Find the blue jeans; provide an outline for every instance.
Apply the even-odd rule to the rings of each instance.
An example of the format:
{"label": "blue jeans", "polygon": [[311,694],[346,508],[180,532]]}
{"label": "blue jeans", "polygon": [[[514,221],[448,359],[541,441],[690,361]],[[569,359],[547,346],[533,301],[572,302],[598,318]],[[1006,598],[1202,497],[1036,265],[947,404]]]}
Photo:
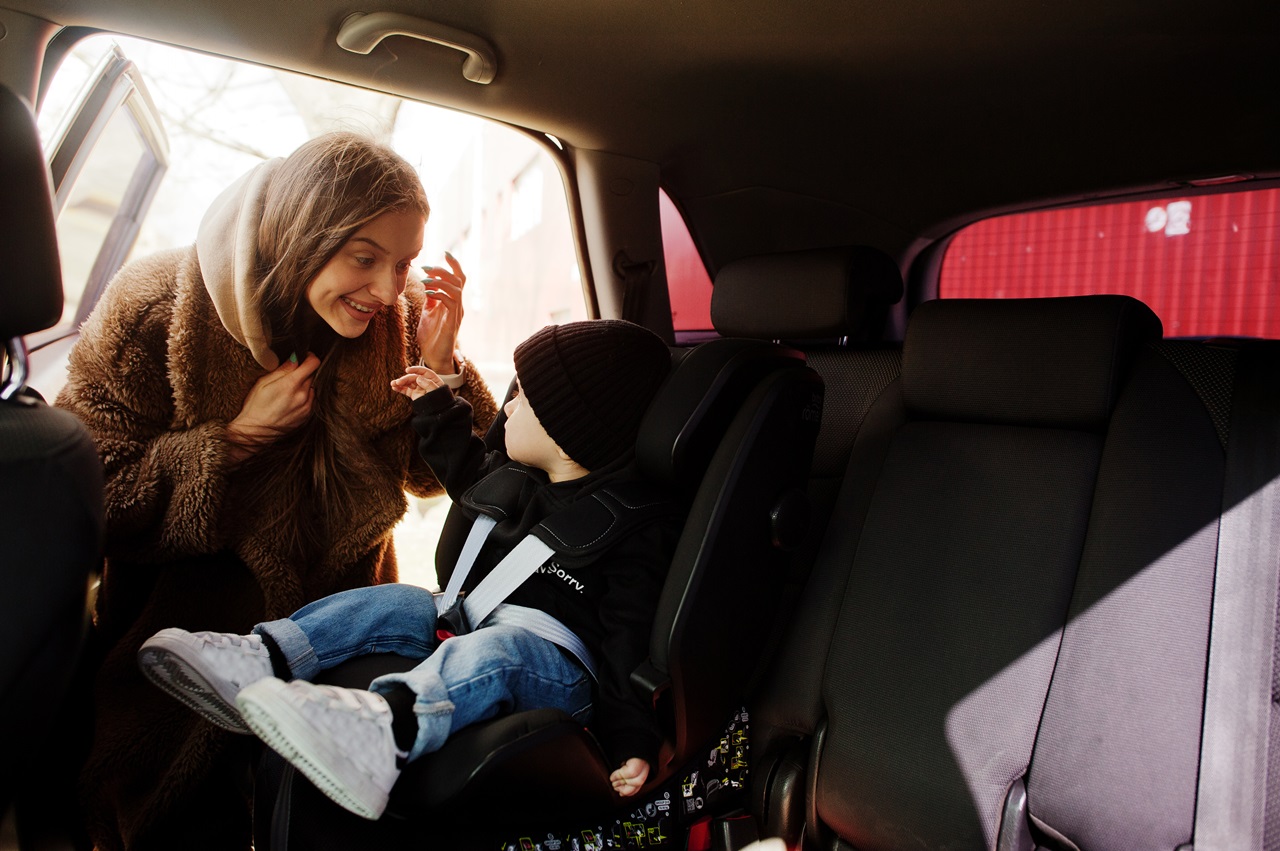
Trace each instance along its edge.
{"label": "blue jeans", "polygon": [[409,760],[439,749],[453,730],[505,713],[542,708],[557,708],[588,724],[591,708],[591,679],[584,669],[554,644],[519,627],[481,624],[474,632],[439,642],[436,637],[436,609],[432,593],[416,586],[393,584],[355,589],[326,597],[307,605],[288,618],[258,624],[253,632],[270,637],[282,652],[294,679],[312,680],[320,672],[357,656],[388,652],[424,660],[412,670],[378,677],[368,686],[372,691],[385,693],[400,683],[414,692],[418,733]]}

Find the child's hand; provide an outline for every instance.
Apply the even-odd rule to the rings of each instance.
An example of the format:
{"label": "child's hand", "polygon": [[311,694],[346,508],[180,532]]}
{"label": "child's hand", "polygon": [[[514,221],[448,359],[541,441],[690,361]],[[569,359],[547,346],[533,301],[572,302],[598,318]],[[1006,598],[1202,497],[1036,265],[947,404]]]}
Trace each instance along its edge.
{"label": "child's hand", "polygon": [[410,366],[405,375],[392,381],[390,385],[393,390],[403,394],[414,400],[440,387],[445,386],[443,382],[435,372],[424,366]]}
{"label": "child's hand", "polygon": [[648,762],[639,758],[630,758],[619,768],[610,775],[610,780],[614,789],[620,796],[625,797],[633,795],[641,789],[647,779],[650,769]]}

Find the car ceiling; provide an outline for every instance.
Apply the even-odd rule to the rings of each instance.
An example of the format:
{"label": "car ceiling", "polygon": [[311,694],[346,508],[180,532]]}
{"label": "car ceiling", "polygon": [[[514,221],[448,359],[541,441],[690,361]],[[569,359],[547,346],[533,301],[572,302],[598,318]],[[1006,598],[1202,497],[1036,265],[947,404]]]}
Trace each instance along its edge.
{"label": "car ceiling", "polygon": [[[901,253],[984,212],[1173,185],[1178,181],[1238,173],[1280,175],[1279,4],[1169,0],[964,0],[811,0],[799,4],[758,0],[444,0],[352,7],[347,0],[276,2],[265,0],[0,0],[3,5],[62,24],[115,30],[392,91],[549,133],[573,147],[601,150],[660,164],[664,186],[686,213],[712,268],[746,254],[862,240]],[[403,37],[386,40],[367,57],[338,49],[334,38],[342,21],[353,12],[388,11],[419,16],[479,35],[495,46],[497,80],[482,86],[462,79],[460,53]]]}

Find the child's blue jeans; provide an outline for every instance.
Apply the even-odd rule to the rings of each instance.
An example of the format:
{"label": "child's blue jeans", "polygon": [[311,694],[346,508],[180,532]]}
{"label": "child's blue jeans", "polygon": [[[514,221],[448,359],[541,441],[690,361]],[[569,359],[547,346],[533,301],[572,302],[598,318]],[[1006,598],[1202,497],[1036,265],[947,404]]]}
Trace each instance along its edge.
{"label": "child's blue jeans", "polygon": [[415,585],[391,584],[354,589],[326,597],[304,607],[288,618],[259,624],[253,632],[269,636],[282,651],[293,678],[311,680],[320,672],[357,656],[388,652],[424,660],[412,670],[378,677],[368,687],[383,694],[400,683],[416,694],[417,737],[408,759],[439,749],[452,731],[501,714],[537,708],[557,708],[587,724],[591,710],[591,681],[588,673],[556,645],[522,628],[495,624],[441,642],[436,639],[436,609],[432,593]]}

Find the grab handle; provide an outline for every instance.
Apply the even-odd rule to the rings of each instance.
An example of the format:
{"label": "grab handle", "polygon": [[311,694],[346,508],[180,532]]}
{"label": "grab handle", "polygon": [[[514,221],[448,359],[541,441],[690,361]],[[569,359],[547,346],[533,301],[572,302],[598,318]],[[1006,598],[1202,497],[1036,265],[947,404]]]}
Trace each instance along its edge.
{"label": "grab handle", "polygon": [[355,13],[344,19],[337,35],[337,44],[347,51],[360,54],[368,54],[385,38],[398,35],[407,36],[458,50],[466,55],[462,69],[463,78],[479,84],[488,84],[495,78],[497,69],[496,55],[491,45],[481,38],[465,31],[409,15],[387,12]]}

